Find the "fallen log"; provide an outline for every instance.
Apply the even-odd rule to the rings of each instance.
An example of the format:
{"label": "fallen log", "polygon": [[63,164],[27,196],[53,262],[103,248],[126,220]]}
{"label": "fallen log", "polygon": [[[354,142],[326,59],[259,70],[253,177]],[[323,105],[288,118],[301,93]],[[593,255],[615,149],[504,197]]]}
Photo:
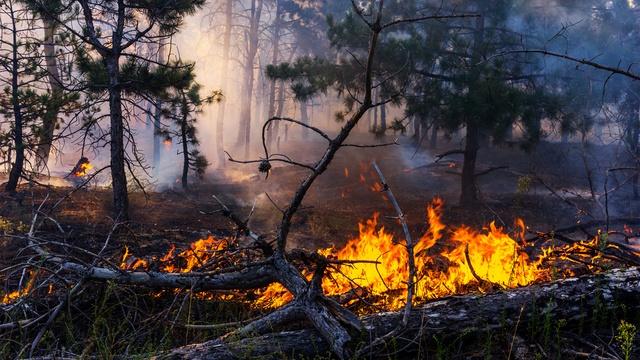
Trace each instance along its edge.
{"label": "fallen log", "polygon": [[[465,333],[472,337],[480,331],[498,331],[503,328],[525,330],[532,326],[541,329],[547,315],[552,324],[561,319],[574,324],[582,321],[590,326],[588,319],[593,319],[595,312],[613,314],[625,303],[627,313],[634,314],[640,305],[640,268],[616,269],[606,272],[525,287],[479,294],[475,293],[454,295],[432,300],[413,309],[404,332],[397,337],[394,348],[384,349],[377,355],[382,355],[399,350],[417,351],[419,346],[434,346],[434,335],[440,341],[451,342]],[[265,359],[325,356],[331,351],[330,346],[315,329],[288,331],[247,338],[237,341],[230,339],[222,344],[211,342],[178,348],[169,353],[159,355],[155,359],[201,359],[220,360],[256,357]],[[352,336],[352,349],[394,329],[402,318],[402,310],[363,316],[359,319],[364,325],[365,330]]]}

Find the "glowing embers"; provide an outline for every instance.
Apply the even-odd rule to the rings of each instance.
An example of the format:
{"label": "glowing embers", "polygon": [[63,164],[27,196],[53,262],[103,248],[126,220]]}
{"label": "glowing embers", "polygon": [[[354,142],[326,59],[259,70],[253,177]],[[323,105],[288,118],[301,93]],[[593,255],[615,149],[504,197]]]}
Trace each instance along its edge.
{"label": "glowing embers", "polygon": [[227,257],[219,258],[217,253],[228,247],[229,243],[227,238],[217,240],[210,236],[207,240],[201,239],[191,244],[190,248],[178,254],[175,254],[175,245],[171,244],[172,248],[165,256],[160,259],[153,258],[149,261],[139,259],[129,253],[129,248],[125,246],[125,252],[122,259],[120,267],[126,270],[131,270],[142,269],[146,270],[157,269],[164,272],[178,272],[185,273],[193,270],[197,268],[204,268],[212,266],[217,266],[222,263],[224,266],[229,265],[229,261],[233,261],[233,257]]}
{"label": "glowing embers", "polygon": [[94,168],[86,157],[81,157],[81,158],[77,163],[69,175],[70,176],[75,178],[79,177],[83,177],[87,175],[87,171]]}

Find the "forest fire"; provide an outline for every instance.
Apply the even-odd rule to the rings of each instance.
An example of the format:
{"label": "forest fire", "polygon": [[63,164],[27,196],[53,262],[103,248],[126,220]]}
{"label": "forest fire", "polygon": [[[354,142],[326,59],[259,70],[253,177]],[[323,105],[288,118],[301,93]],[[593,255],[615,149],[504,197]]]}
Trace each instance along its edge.
{"label": "forest fire", "polygon": [[[572,260],[567,254],[579,246],[591,245],[586,243],[563,247],[551,247],[537,260],[532,260],[523,250],[525,228],[522,220],[518,222],[515,240],[492,222],[482,233],[477,233],[464,226],[456,229],[447,229],[441,222],[443,200],[437,199],[427,208],[430,226],[414,247],[418,280],[416,291],[417,301],[445,296],[477,289],[482,292],[494,289],[505,289],[550,280],[551,270],[542,266],[544,260],[555,259]],[[326,295],[339,295],[359,287],[365,289],[374,305],[395,309],[402,307],[406,298],[408,273],[408,263],[406,249],[394,236],[378,225],[377,214],[372,219],[359,224],[359,236],[351,241],[342,249],[331,248],[319,250],[321,255],[334,259],[357,261],[361,260],[374,261],[378,263],[358,263],[337,268],[329,268],[322,285]],[[191,244],[190,248],[176,255],[175,246],[161,259],[153,259],[154,267],[164,272],[183,273],[212,266],[230,266],[236,260],[232,257],[219,257],[215,255],[229,246],[229,239],[218,240],[211,237]],[[282,285],[275,283],[261,292],[258,302],[263,307],[278,307],[291,300],[292,296]],[[131,256],[127,247],[120,267],[125,270],[146,269],[151,267],[147,261]],[[428,252],[447,233],[449,246],[438,254]],[[303,269],[303,274],[310,278],[311,272]]]}
{"label": "forest fire", "polygon": [[71,177],[82,177],[87,175],[87,171],[94,168],[91,164],[90,166],[90,161],[85,157],[81,157],[81,158],[78,162],[73,169],[70,174]]}
{"label": "forest fire", "polygon": [[[528,255],[522,252],[519,244],[491,222],[486,234],[478,234],[465,227],[451,231],[450,242],[456,246],[451,250],[446,249],[440,254],[430,255],[428,250],[444,235],[445,227],[440,221],[442,201],[437,198],[428,208],[431,227],[420,239],[414,248],[419,281],[416,290],[417,297],[424,300],[467,291],[474,285],[482,291],[492,284],[504,288],[528,285],[535,282],[549,280],[549,271],[540,267],[541,260],[529,261]],[[360,286],[376,298],[372,304],[390,309],[397,309],[404,305],[407,290],[405,282],[408,278],[408,262],[405,248],[394,240],[394,235],[385,232],[384,226],[376,231],[377,215],[373,219],[359,224],[359,237],[351,241],[342,249],[326,249],[319,252],[325,256],[345,260],[365,260],[376,261],[380,264],[368,263],[359,263],[337,269],[329,270],[329,276],[324,278],[323,287],[327,295],[339,295]],[[265,306],[279,307],[288,301],[293,297],[279,284],[272,284],[262,295],[260,300]],[[436,257],[446,258],[450,264],[446,269],[440,269],[435,266]],[[521,221],[519,228],[524,229]]]}

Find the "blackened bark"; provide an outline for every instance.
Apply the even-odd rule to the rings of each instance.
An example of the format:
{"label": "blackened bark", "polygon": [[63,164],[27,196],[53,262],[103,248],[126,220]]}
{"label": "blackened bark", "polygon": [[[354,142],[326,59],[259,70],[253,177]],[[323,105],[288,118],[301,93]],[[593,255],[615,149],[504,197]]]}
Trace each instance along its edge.
{"label": "blackened bark", "polygon": [[[480,124],[474,119],[467,117],[466,122],[466,130],[467,130],[463,164],[460,203],[462,205],[467,205],[477,200],[475,177],[475,169],[478,147],[479,149]],[[485,11],[483,2],[479,0],[476,3],[477,12],[481,15],[475,21],[473,52],[471,57],[471,61],[474,65],[480,61],[483,48],[482,44],[484,33],[484,18]],[[472,93],[476,91],[475,81],[478,79],[472,78],[469,84],[469,92]]]}
{"label": "blackened bark", "polygon": [[[512,330],[517,326],[518,332],[533,329],[538,332],[542,332],[547,315],[552,325],[563,318],[570,325],[578,325],[581,320],[589,327],[596,313],[613,315],[625,303],[627,313],[633,313],[639,308],[640,288],[640,272],[637,267],[626,270],[618,269],[605,273],[568,279],[532,286],[482,294],[476,293],[454,295],[432,300],[413,309],[403,336],[397,338],[395,346],[386,350],[390,352],[410,346],[416,351],[418,347],[414,339],[420,338],[423,346],[436,347],[436,340],[447,344],[465,333],[472,339],[480,332],[501,331],[505,328]],[[262,356],[266,359],[287,358],[313,358],[317,355],[324,357],[331,349],[330,344],[314,329],[290,331],[245,339],[212,346],[208,344],[190,345],[159,356],[156,359],[191,359],[204,358],[212,360],[235,359],[239,356],[250,357]],[[354,338],[354,343],[367,342],[394,329],[403,310],[362,316],[360,320],[367,330],[362,339]]]}
{"label": "blackened bark", "polygon": [[413,140],[413,144],[416,148],[417,147],[419,146],[422,135],[421,130],[421,120],[417,117],[414,116],[413,121],[414,135]]}
{"label": "blackened bark", "polygon": [[[627,141],[630,148],[636,158],[635,162],[638,163],[638,155],[640,155],[639,143],[640,131],[640,119],[639,115],[640,107],[640,97],[637,93],[637,87],[627,89],[626,94],[627,100]],[[640,199],[640,195],[638,187],[638,174],[632,178],[632,184],[634,197],[634,201]]]}
{"label": "blackened bark", "polygon": [[19,82],[18,78],[19,62],[19,55],[17,19],[14,18],[13,3],[9,1],[11,19],[13,48],[12,46],[11,74],[12,78],[11,83],[11,94],[13,102],[14,123],[13,134],[15,156],[15,160],[11,168],[7,185],[5,186],[5,190],[11,192],[15,192],[18,183],[23,170],[24,162],[23,130],[24,122],[21,105],[19,97]]}
{"label": "blackened bark", "polygon": [[387,105],[383,104],[380,107],[380,123],[382,134],[381,139],[384,143],[387,126],[386,121],[386,106]]}
{"label": "blackened bark", "polygon": [[181,131],[183,158],[184,159],[182,177],[182,187],[184,191],[188,190],[188,181],[187,177],[189,168],[189,163],[188,140],[187,134],[188,116],[189,115],[188,108],[187,99],[185,94],[182,94],[183,100],[182,108],[183,116],[181,124]]}
{"label": "blackened bark", "polygon": [[462,174],[462,183],[460,201],[460,205],[466,205],[472,203],[477,199],[475,179],[475,169],[478,146],[478,125],[473,121],[467,121],[466,131],[467,129]]}
{"label": "blackened bark", "polygon": [[[232,28],[232,16],[233,0],[227,0],[225,6],[225,28],[223,38],[223,50],[221,68],[221,85],[220,89],[224,92],[228,89],[226,86],[228,75],[227,77],[229,59],[231,34]],[[224,101],[219,105],[216,120],[216,142],[218,158],[218,168],[225,168],[224,137],[224,126],[225,108],[226,104]]]}
{"label": "blackened bark", "polygon": [[115,51],[107,59],[107,68],[109,76],[109,94],[110,124],[111,126],[110,133],[111,170],[114,201],[114,209],[116,217],[119,216],[119,221],[127,221],[129,218],[129,208],[127,182],[125,167],[124,142],[124,130],[122,112],[122,107],[121,90],[119,82],[119,57]]}

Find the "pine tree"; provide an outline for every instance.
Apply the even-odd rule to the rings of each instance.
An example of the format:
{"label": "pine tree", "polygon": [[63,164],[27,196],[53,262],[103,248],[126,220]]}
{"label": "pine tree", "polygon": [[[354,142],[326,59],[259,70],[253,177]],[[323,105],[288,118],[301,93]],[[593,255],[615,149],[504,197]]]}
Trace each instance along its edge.
{"label": "pine tree", "polygon": [[206,168],[210,165],[205,156],[201,154],[198,148],[200,142],[197,136],[197,130],[196,126],[197,116],[203,113],[203,106],[223,100],[221,91],[214,91],[209,95],[205,97],[202,94],[202,85],[195,82],[195,76],[193,73],[193,66],[186,69],[191,79],[180,84],[184,87],[174,87],[171,94],[167,98],[167,102],[168,108],[165,108],[165,115],[177,126],[177,131],[171,131],[165,130],[163,135],[167,138],[175,137],[182,146],[181,153],[183,157],[183,167],[181,181],[183,190],[188,190],[188,174],[189,170],[193,170],[198,178],[203,178]]}
{"label": "pine tree", "polygon": [[10,123],[10,130],[0,136],[0,142],[11,165],[9,179],[5,187],[7,191],[14,192],[21,177],[25,177],[25,167],[30,164],[32,172],[37,170],[37,163],[42,161],[42,154],[36,149],[52,140],[48,137],[49,121],[54,107],[56,118],[59,108],[68,111],[77,110],[81,105],[77,102],[79,94],[71,93],[65,94],[59,89],[48,88],[39,80],[47,74],[45,63],[45,56],[38,47],[42,40],[36,36],[38,17],[20,2],[8,0],[0,3],[0,16],[10,21],[2,24],[1,30],[5,35],[0,40],[0,66],[2,70],[0,81],[5,86],[0,96],[0,112]]}
{"label": "pine tree", "polygon": [[[155,96],[163,92],[173,83],[179,82],[180,71],[170,64],[159,62],[152,71],[149,61],[138,57],[135,51],[136,45],[168,39],[179,30],[185,17],[193,14],[204,5],[204,0],[119,0],[100,2],[82,0],[69,2],[69,6],[76,2],[79,6],[77,20],[82,30],[57,18],[58,23],[67,31],[74,34],[83,44],[78,50],[78,68],[84,77],[87,89],[95,95],[102,94],[106,96],[108,105],[110,160],[115,214],[118,219],[125,221],[129,219],[129,207],[126,170],[132,166],[125,152],[125,142],[136,140],[127,131],[124,105],[128,98],[136,95]],[[30,0],[34,7],[46,11],[46,0]],[[97,24],[107,24],[104,29]]]}

